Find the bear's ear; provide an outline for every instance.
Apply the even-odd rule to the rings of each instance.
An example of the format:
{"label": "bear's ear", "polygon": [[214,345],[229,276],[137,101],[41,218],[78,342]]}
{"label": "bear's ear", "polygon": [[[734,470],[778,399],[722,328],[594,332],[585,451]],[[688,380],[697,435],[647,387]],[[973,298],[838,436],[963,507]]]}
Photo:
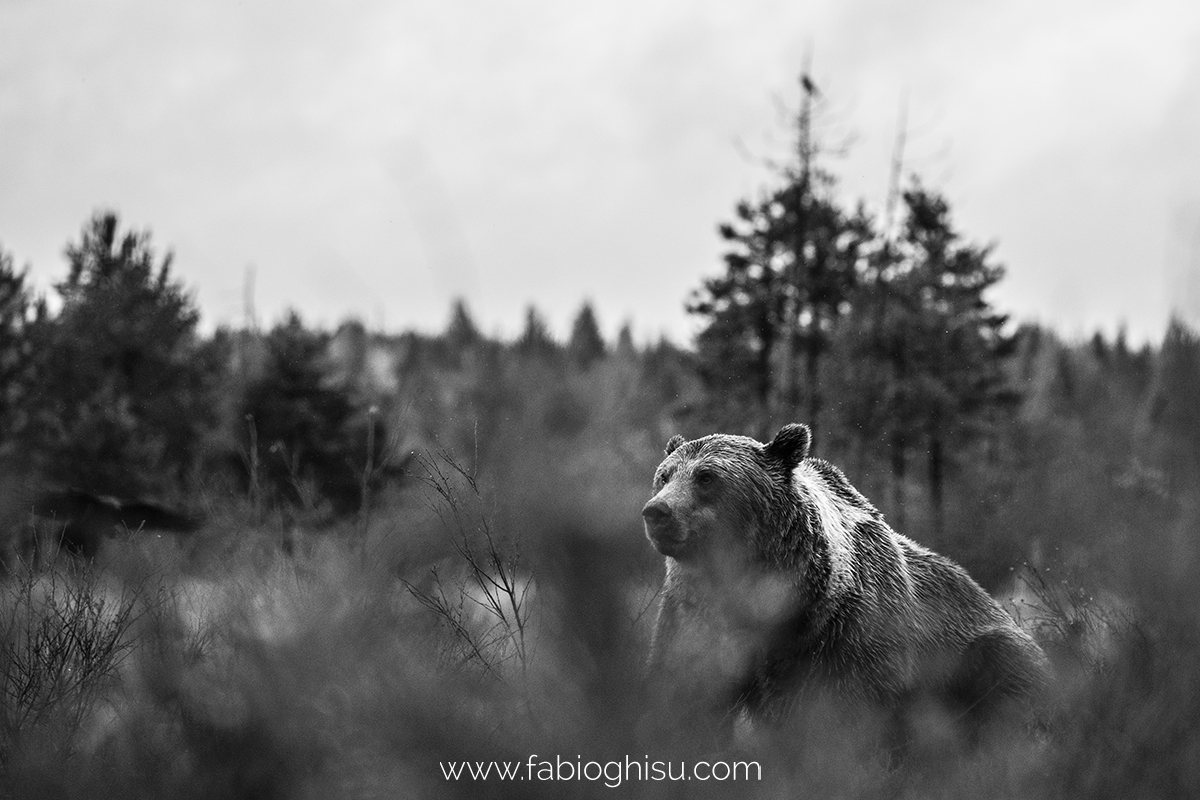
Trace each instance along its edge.
{"label": "bear's ear", "polygon": [[682,435],[676,434],[669,439],[665,448],[665,455],[669,455],[675,451],[676,449],[686,441]]}
{"label": "bear's ear", "polygon": [[772,441],[765,446],[766,453],[770,458],[782,462],[790,469],[795,467],[807,457],[811,442],[811,432],[808,425],[793,423],[785,426],[780,430]]}

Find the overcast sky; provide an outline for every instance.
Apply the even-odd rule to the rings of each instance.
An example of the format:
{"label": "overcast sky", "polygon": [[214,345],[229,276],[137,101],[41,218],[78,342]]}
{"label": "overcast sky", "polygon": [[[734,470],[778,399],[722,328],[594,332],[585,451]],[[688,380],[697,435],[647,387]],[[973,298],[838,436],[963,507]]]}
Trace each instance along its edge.
{"label": "overcast sky", "polygon": [[176,271],[195,292],[208,324],[241,323],[246,269],[253,264],[257,313],[268,324],[295,306],[309,322],[330,325],[354,314],[373,327],[441,329],[453,296],[464,295],[483,329],[513,335],[528,303],[536,303],[562,334],[584,298],[592,300],[607,331],[630,319],[638,335],[688,339],[693,329],[681,306],[690,290],[722,267],[715,225],[771,179],[762,159],[785,156],[790,137],[779,107],[795,108],[805,50],[826,100],[821,132],[832,142],[853,139],[847,157],[829,161],[847,199],[882,206],[901,96],[909,97],[907,167],[950,198],[959,226],[977,242],[994,241],[1009,274],[992,298],[1002,308],[1076,336],[1126,323],[1135,339],[1159,338],[1173,309],[1200,323],[1200,3],[1193,0],[1018,0],[1011,2],[844,0],[613,0],[588,4],[532,0],[385,2],[377,0],[166,3],[147,0],[0,0],[0,243],[45,286],[65,275],[64,247],[96,209],[110,208],[176,254]]}

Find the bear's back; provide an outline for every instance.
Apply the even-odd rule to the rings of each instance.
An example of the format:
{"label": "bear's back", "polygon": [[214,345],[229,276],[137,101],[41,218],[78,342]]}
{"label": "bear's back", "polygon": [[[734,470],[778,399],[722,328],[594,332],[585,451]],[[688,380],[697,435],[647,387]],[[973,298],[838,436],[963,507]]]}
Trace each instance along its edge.
{"label": "bear's back", "polygon": [[843,679],[860,694],[894,702],[900,697],[931,692],[953,695],[953,704],[982,713],[992,699],[1035,696],[1047,682],[1047,660],[1037,645],[959,564],[894,531],[837,468],[815,459],[806,459],[795,471],[800,502],[813,503],[816,534],[825,538],[830,567],[826,614],[817,652],[829,671]]}

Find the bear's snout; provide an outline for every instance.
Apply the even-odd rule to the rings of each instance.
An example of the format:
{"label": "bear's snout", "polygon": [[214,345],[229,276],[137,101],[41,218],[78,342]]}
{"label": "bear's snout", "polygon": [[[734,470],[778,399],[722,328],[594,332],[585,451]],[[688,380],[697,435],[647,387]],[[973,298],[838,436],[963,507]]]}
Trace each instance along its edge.
{"label": "bear's snout", "polygon": [[670,504],[660,498],[653,498],[644,507],[642,513],[647,537],[659,552],[668,556],[680,556],[687,547],[687,536],[674,513]]}
{"label": "bear's snout", "polygon": [[647,502],[642,511],[642,516],[646,523],[653,525],[661,524],[666,522],[671,518],[672,514],[670,506],[662,500],[653,499]]}

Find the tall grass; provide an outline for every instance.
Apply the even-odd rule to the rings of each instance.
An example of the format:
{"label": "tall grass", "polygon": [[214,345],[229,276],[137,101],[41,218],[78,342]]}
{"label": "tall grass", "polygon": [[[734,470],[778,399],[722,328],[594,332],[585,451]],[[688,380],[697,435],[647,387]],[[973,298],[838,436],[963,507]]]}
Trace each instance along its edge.
{"label": "tall grass", "polygon": [[[602,782],[447,781],[438,763],[471,759],[526,761],[532,754],[575,760],[752,758],[762,763],[762,781],[731,783],[628,782],[618,792],[634,796],[863,797],[1157,797],[1181,794],[1197,784],[1200,720],[1194,574],[1183,572],[1166,581],[1087,586],[1094,574],[1059,578],[1055,567],[1031,569],[1014,600],[1054,656],[1060,678],[1043,730],[964,751],[953,742],[897,770],[876,745],[880,720],[829,698],[812,698],[795,716],[775,727],[744,727],[732,743],[716,743],[703,728],[681,728],[642,678],[642,662],[658,577],[649,546],[602,514],[571,513],[588,506],[551,467],[534,476],[553,501],[512,504],[447,454],[422,459],[423,486],[392,498],[370,515],[320,532],[228,502],[229,512],[191,540],[140,538],[110,541],[99,566],[11,574],[3,583],[3,744],[0,785],[12,797],[445,797],[614,796]],[[1179,547],[1197,527],[1184,517],[1144,535],[1146,548]]]}

